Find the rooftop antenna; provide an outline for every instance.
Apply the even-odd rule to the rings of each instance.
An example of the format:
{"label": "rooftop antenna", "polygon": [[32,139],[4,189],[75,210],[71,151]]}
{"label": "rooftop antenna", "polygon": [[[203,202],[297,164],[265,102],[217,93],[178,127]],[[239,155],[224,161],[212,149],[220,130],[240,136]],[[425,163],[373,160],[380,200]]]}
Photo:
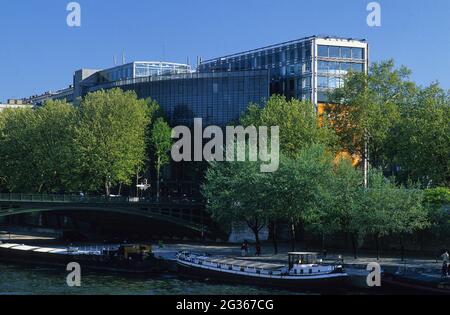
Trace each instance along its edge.
{"label": "rooftop antenna", "polygon": [[117,58],[115,54],[113,57],[113,62],[116,67],[117,64]]}
{"label": "rooftop antenna", "polygon": [[126,61],[125,55],[125,51],[123,51],[122,56],[122,65],[124,65]]}

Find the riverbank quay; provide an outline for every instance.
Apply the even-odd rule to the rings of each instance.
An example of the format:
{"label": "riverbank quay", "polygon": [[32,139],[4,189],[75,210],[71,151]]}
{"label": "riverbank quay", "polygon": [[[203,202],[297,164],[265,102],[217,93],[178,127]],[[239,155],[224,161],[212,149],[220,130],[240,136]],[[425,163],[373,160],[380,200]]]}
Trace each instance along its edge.
{"label": "riverbank quay", "polygon": [[[340,253],[336,252],[328,252],[324,258],[324,262],[329,263],[333,263],[337,261],[343,261],[343,265],[351,283],[351,287],[361,293],[374,294],[429,294],[450,295],[450,279],[441,279],[441,272],[442,262],[436,259],[419,257],[408,257],[403,260],[397,257],[385,257],[378,259],[373,255],[366,253],[361,253],[359,258],[355,258],[350,254],[344,252]],[[240,246],[225,244],[221,245],[213,244],[168,244],[163,247],[155,249],[155,254],[167,260],[174,260],[177,252],[182,251],[186,251],[196,253],[205,253],[212,256],[223,257],[228,257],[255,262],[282,264],[287,264],[286,258],[291,249],[289,244],[280,245],[278,254],[270,254],[271,250],[270,244],[266,244],[262,246],[263,253],[267,253],[260,256],[252,256],[251,253],[246,257],[241,257]],[[367,283],[370,274],[373,270],[373,263],[379,264],[382,272],[381,281],[381,288],[370,288]]]}
{"label": "riverbank quay", "polygon": [[[441,279],[442,262],[438,259],[430,257],[408,256],[402,261],[400,257],[381,257],[378,261],[375,255],[361,251],[360,256],[356,259],[348,252],[334,250],[321,255],[326,263],[333,263],[337,261],[343,261],[343,265],[351,280],[353,285],[358,288],[367,289],[366,281],[370,271],[366,271],[370,263],[378,263],[383,273],[383,281],[400,280],[400,284],[410,282],[428,285],[434,287],[441,287],[444,282],[444,290],[448,289],[448,281]],[[262,256],[254,256],[254,249],[251,245],[247,257],[242,257],[240,244],[233,244],[209,242],[175,241],[169,242],[142,240],[136,243],[152,244],[152,251],[157,258],[161,258],[167,261],[170,271],[177,272],[176,256],[178,252],[185,251],[201,254],[207,254],[211,256],[232,258],[259,263],[287,264],[287,255],[292,249],[289,243],[279,243],[279,254],[273,254],[272,243],[262,243]],[[59,248],[65,248],[69,246],[100,249],[115,244],[96,242],[98,243],[65,243],[56,237],[44,232],[38,233],[33,232],[28,235],[22,231],[7,233],[0,231],[0,242],[22,244],[33,246],[43,246]],[[315,249],[307,249],[310,251]]]}
{"label": "riverbank quay", "polygon": [[[156,255],[164,259],[175,260],[177,252],[186,251],[198,253],[206,253],[213,256],[239,257],[241,259],[262,261],[272,263],[286,263],[287,254],[292,250],[290,244],[280,242],[278,254],[273,254],[273,246],[269,243],[262,244],[262,256],[256,256],[251,246],[247,257],[242,257],[240,244],[230,244],[191,242],[175,242],[159,243],[155,241],[151,241],[141,240],[140,243],[153,243],[153,249]],[[443,262],[438,259],[414,256],[407,257],[402,261],[400,257],[386,256],[377,260],[376,256],[363,252],[359,254],[360,256],[356,259],[349,252],[336,250],[327,253],[326,260],[338,260],[340,255],[346,268],[350,267],[357,269],[366,269],[368,264],[376,262],[380,264],[382,268],[391,272],[406,270],[410,272],[419,272],[436,274],[440,274]],[[22,243],[28,245],[46,245],[65,246],[69,245],[60,241],[56,235],[46,231],[37,232],[33,232],[6,230],[0,228],[0,241],[7,242]],[[102,246],[102,244],[87,243],[78,245],[95,245]]]}

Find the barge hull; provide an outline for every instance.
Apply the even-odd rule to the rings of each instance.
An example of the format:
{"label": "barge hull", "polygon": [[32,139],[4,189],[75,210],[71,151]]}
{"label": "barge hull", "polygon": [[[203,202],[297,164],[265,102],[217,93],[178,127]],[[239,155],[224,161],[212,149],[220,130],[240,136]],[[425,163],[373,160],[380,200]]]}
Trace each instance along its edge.
{"label": "barge hull", "polygon": [[223,282],[246,285],[254,285],[268,287],[275,287],[277,288],[308,292],[309,291],[314,292],[314,291],[334,293],[335,292],[342,292],[342,288],[349,286],[348,276],[345,274],[335,274],[331,277],[315,279],[309,279],[269,278],[254,276],[249,276],[232,273],[228,273],[217,270],[195,267],[178,262],[178,274],[183,277],[194,278],[198,280],[214,282]]}

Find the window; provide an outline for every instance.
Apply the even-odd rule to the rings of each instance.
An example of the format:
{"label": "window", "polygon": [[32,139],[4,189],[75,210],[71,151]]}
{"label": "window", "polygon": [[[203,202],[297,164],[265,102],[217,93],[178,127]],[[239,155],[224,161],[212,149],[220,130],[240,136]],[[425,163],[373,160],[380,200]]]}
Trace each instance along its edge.
{"label": "window", "polygon": [[328,46],[319,45],[318,48],[318,56],[321,57],[329,57],[329,55]]}
{"label": "window", "polygon": [[344,58],[350,59],[351,57],[351,48],[347,47],[341,47],[341,57]]}
{"label": "window", "polygon": [[303,54],[303,49],[301,45],[299,45],[297,49],[297,58],[299,61],[303,59],[305,57],[301,54]]}
{"label": "window", "polygon": [[341,63],[341,72],[344,74],[346,74],[351,71],[351,63]]}
{"label": "window", "polygon": [[290,62],[292,65],[295,61],[295,56],[296,58],[295,53],[296,52],[294,48],[295,47],[291,47],[289,52],[289,56]]}
{"label": "window", "polygon": [[364,49],[360,48],[352,48],[352,58],[355,59],[363,59],[363,55]]}
{"label": "window", "polygon": [[318,92],[318,102],[328,102],[328,94],[325,92]]}
{"label": "window", "polygon": [[329,51],[329,57],[332,58],[340,58],[340,47],[334,46],[330,46]]}
{"label": "window", "polygon": [[328,62],[324,61],[319,61],[318,64],[318,72],[321,73],[327,73],[328,71]]}
{"label": "window", "polygon": [[330,62],[328,63],[329,69],[329,73],[334,74],[338,74],[340,71],[340,66],[338,62]]}
{"label": "window", "polygon": [[275,63],[277,66],[280,62],[281,52],[276,52],[275,55]]}
{"label": "window", "polygon": [[305,59],[311,58],[311,43],[307,43],[305,47],[305,52],[304,50],[305,55]]}
{"label": "window", "polygon": [[360,63],[356,64],[353,64],[352,67],[352,71],[357,72],[363,72],[363,64],[359,64]]}
{"label": "window", "polygon": [[328,88],[328,77],[324,76],[318,76],[318,87],[321,88]]}
{"label": "window", "polygon": [[329,80],[329,88],[335,89],[336,88],[341,87],[341,79],[337,77],[330,77]]}

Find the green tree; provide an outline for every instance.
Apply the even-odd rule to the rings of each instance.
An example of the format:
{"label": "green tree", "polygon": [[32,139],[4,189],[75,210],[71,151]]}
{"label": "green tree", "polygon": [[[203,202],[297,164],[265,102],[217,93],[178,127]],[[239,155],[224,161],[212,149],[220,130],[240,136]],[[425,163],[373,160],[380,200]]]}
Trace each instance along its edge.
{"label": "green tree", "polygon": [[303,149],[315,144],[322,144],[334,149],[337,139],[332,129],[325,125],[320,125],[320,118],[316,112],[313,103],[302,101],[295,99],[288,100],[283,96],[274,95],[268,100],[262,109],[256,105],[250,105],[247,111],[241,119],[241,124],[245,126],[280,126],[280,148],[282,153],[289,157],[294,158]]}
{"label": "green tree", "polygon": [[427,213],[423,206],[423,193],[419,190],[411,189],[407,189],[403,187],[398,188],[390,181],[384,177],[381,171],[373,170],[370,174],[370,188],[364,191],[362,195],[362,203],[363,207],[357,219],[358,224],[364,229],[365,235],[373,235],[376,243],[377,257],[379,260],[380,254],[380,250],[379,242],[380,238],[384,236],[397,234],[402,235],[411,233],[426,228],[428,224],[427,217]]}
{"label": "green tree", "polygon": [[152,146],[154,158],[154,163],[156,171],[157,177],[157,201],[160,197],[160,176],[162,167],[168,164],[170,160],[169,153],[171,149],[172,145],[172,140],[171,135],[172,131],[170,127],[167,123],[163,118],[158,118],[154,124],[151,132],[150,141]]}
{"label": "green tree", "polygon": [[297,226],[302,225],[317,226],[321,224],[330,196],[328,187],[330,179],[332,175],[333,163],[332,165],[333,158],[331,154],[327,153],[323,145],[314,145],[302,150],[295,159],[286,157],[282,157],[279,170],[273,174],[272,194],[277,197],[273,201],[273,206],[282,211],[282,216],[290,225],[291,231],[292,249],[295,250],[296,244]]}
{"label": "green tree", "polygon": [[333,91],[329,96],[331,105],[326,108],[327,115],[337,134],[344,149],[352,155],[370,159],[370,163],[375,167],[386,168],[387,160],[385,149],[392,128],[399,121],[399,106],[407,102],[416,91],[415,85],[409,81],[410,70],[404,67],[395,68],[394,61],[390,60],[379,63],[373,63],[368,74],[362,73],[351,73],[346,77],[344,86]]}
{"label": "green tree", "polygon": [[74,164],[72,138],[73,140],[73,131],[72,127],[75,116],[75,109],[69,104],[64,101],[49,101],[42,107],[35,110],[30,109],[5,111],[2,115],[3,125],[2,132],[0,136],[0,150],[2,162],[0,168],[9,190],[15,192],[48,193],[69,191],[72,183],[71,172]]}
{"label": "green tree", "polygon": [[413,99],[408,104],[401,106],[401,118],[391,133],[387,146],[393,165],[399,169],[397,175],[400,180],[405,183],[409,180],[415,181],[420,181],[425,187],[448,186],[450,181],[450,94],[445,92],[438,84],[432,84],[431,86],[421,89]]}
{"label": "green tree", "polygon": [[80,186],[83,190],[96,191],[103,189],[108,198],[111,194],[111,188],[119,183],[130,184],[134,175],[145,164],[146,152],[145,131],[149,121],[148,106],[146,100],[138,100],[135,92],[124,92],[118,88],[107,91],[100,91],[88,94],[82,101],[79,110],[78,120],[75,126],[75,137],[74,141],[77,158],[77,173]]}
{"label": "green tree", "polygon": [[443,244],[447,244],[450,240],[450,218],[449,214],[450,204],[450,189],[445,187],[437,187],[439,188],[429,189],[425,190],[424,195],[424,206],[428,212],[428,216],[430,223],[430,230],[433,236],[435,241]]}
{"label": "green tree", "polygon": [[270,174],[260,172],[260,166],[258,162],[246,162],[226,163],[212,162],[206,173],[204,185],[202,187],[202,192],[206,199],[208,209],[211,213],[214,220],[226,227],[230,229],[236,224],[245,222],[254,234],[258,245],[260,241],[260,233],[263,228],[267,226],[268,218],[268,212],[267,207],[270,206],[270,202],[267,198],[270,193],[266,184]]}
{"label": "green tree", "polygon": [[351,239],[352,246],[355,259],[357,258],[357,252],[359,241],[363,236],[363,228],[359,223],[358,218],[363,210],[361,200],[363,192],[363,176],[362,172],[354,168],[350,160],[343,159],[338,161],[335,166],[332,178],[331,177],[329,188],[331,192],[331,199],[325,215],[323,219],[325,223],[324,225],[328,233],[334,234],[342,232]]}

